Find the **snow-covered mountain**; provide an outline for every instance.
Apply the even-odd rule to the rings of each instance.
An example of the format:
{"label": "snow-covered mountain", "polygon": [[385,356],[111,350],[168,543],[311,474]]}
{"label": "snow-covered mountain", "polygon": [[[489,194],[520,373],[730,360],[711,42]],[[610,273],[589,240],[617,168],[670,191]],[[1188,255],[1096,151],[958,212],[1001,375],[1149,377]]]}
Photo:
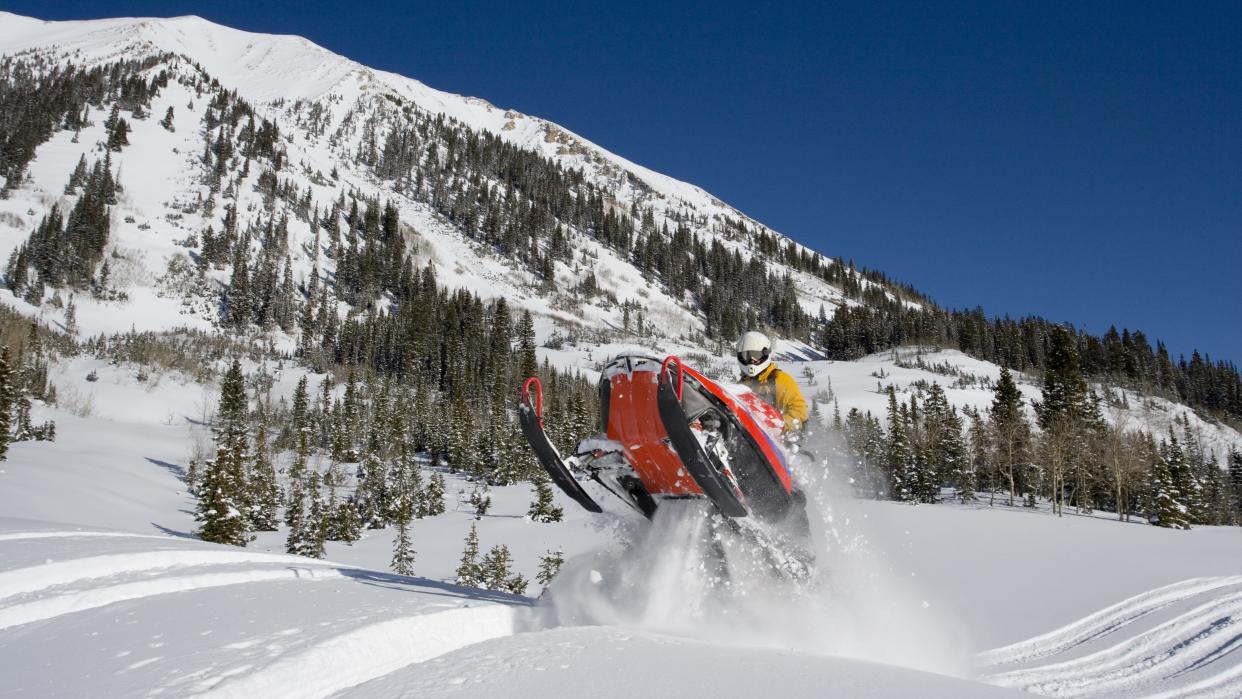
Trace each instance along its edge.
{"label": "snow-covered mountain", "polygon": [[[0,53],[86,68],[124,60],[157,59],[142,72],[148,78],[168,69],[175,81],[154,96],[146,119],[129,119],[131,144],[111,156],[123,193],[113,212],[113,246],[129,262],[118,280],[135,304],[112,304],[112,312],[89,304],[77,308],[82,330],[90,333],[134,327],[157,329],[179,324],[204,327],[216,320],[216,308],[204,308],[188,319],[184,313],[194,306],[160,283],[172,258],[196,252],[193,245],[178,245],[188,234],[223,225],[223,208],[208,212],[186,206],[212,197],[202,175],[204,90],[175,80],[213,80],[242,99],[280,130],[287,165],[279,175],[323,210],[344,192],[393,202],[417,236],[417,261],[435,263],[443,285],[467,288],[488,298],[504,297],[537,313],[547,323],[602,329],[621,327],[623,313],[616,302],[641,301],[648,323],[660,335],[671,339],[701,335],[704,318],[684,299],[674,299],[614,250],[581,231],[568,231],[576,256],[556,263],[557,287],[574,288],[592,270],[600,290],[616,301],[588,304],[569,313],[555,294],[537,292],[537,276],[461,233],[462,226],[409,197],[400,182],[384,180],[357,162],[360,151],[383,146],[386,136],[418,114],[444,118],[472,132],[492,134],[524,151],[540,155],[596,185],[615,211],[649,213],[656,226],[684,224],[692,234],[750,257],[761,225],[701,189],[631,163],[548,121],[495,107],[483,100],[440,92],[412,79],[368,68],[297,37],[254,34],[227,28],[196,17],[48,22],[0,13]],[[0,260],[5,258],[54,203],[70,204],[61,192],[80,157],[102,157],[107,107],[90,109],[91,126],[76,135],[63,131],[38,148],[24,183],[0,207]],[[303,284],[313,269],[333,275],[336,263],[312,250],[311,223],[295,218],[289,221],[290,249],[295,273]],[[846,302],[841,289],[811,274],[778,268],[794,275],[802,308],[810,315]],[[257,214],[277,215],[254,189],[261,170],[256,166],[231,195],[244,219]],[[158,116],[174,108],[176,131],[160,127]]]}

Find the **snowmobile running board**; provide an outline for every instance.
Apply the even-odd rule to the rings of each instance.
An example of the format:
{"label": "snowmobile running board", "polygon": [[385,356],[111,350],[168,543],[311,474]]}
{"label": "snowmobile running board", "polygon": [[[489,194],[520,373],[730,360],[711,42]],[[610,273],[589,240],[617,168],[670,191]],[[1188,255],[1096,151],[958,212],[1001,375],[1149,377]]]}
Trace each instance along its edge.
{"label": "snowmobile running board", "polygon": [[[523,433],[539,461],[556,485],[585,509],[595,514],[604,511],[583,488],[565,464],[554,444],[548,438],[542,424],[542,386],[537,377],[530,377],[523,385],[521,400],[519,404],[519,419]],[[534,385],[534,404],[531,403],[531,385]]]}
{"label": "snowmobile running board", "polygon": [[[658,379],[657,402],[659,415],[674,450],[689,474],[707,497],[728,517],[746,517],[750,511],[724,474],[724,465],[703,448],[690,426],[690,421],[682,405],[684,373],[680,359],[671,355],[663,361]],[[674,386],[669,364],[677,364],[676,386]]]}

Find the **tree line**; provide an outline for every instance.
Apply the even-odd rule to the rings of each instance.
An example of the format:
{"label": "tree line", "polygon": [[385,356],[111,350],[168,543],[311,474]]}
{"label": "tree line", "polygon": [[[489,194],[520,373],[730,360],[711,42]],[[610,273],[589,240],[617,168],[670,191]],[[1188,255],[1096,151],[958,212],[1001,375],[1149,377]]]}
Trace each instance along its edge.
{"label": "tree line", "polygon": [[817,343],[830,358],[850,360],[903,345],[931,345],[956,348],[971,356],[1020,371],[1045,371],[1058,334],[1068,327],[1082,372],[1091,380],[1152,395],[1160,395],[1237,423],[1242,419],[1242,377],[1234,363],[1214,360],[1195,351],[1189,360],[1181,356],[1175,361],[1160,341],[1154,347],[1143,332],[1111,329],[1100,337],[1037,317],[988,319],[982,310],[948,311],[931,306],[912,308],[899,301],[887,300],[864,306],[843,306],[823,325]]}
{"label": "tree line", "polygon": [[894,386],[887,386],[889,405],[885,420],[853,408],[845,417],[834,412],[833,423],[843,434],[856,472],[854,480],[858,493],[875,498],[932,503],[945,497],[942,486],[951,485],[953,496],[965,501],[1001,499],[1006,505],[1034,507],[1043,500],[1058,515],[1068,506],[1084,514],[1097,510],[1113,512],[1123,521],[1139,516],[1162,527],[1187,528],[1194,524],[1242,524],[1242,456],[1235,449],[1228,454],[1212,454],[1185,415],[1174,416],[1166,433],[1128,430],[1120,420],[1106,421],[1104,410],[1122,410],[1122,399],[1114,394],[1105,402],[1089,388],[1072,331],[1061,329],[1053,332],[1043,374],[1041,398],[1028,408],[1008,366],[995,384],[992,403],[986,411],[966,410],[960,413],[948,404],[939,383],[915,385],[908,399],[899,399]]}

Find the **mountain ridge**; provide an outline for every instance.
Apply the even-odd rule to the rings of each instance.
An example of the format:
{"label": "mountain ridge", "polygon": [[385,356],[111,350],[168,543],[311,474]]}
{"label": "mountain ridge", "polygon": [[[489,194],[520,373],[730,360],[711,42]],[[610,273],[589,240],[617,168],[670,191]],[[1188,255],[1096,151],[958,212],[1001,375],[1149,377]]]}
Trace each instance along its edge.
{"label": "mountain ridge", "polygon": [[[415,101],[424,109],[456,118],[472,127],[485,129],[516,144],[539,149],[546,154],[558,155],[556,148],[540,148],[540,142],[562,146],[579,145],[632,172],[668,194],[675,194],[696,204],[715,206],[757,224],[753,219],[698,186],[661,174],[616,154],[547,119],[497,107],[485,99],[438,90],[410,76],[374,69],[296,35],[257,33],[234,29],[194,15],[166,18],[124,18],[54,22],[5,13],[9,17],[37,24],[51,32],[71,35],[79,42],[98,34],[122,32],[157,41],[161,49],[190,56],[216,78],[227,81],[245,97],[261,105],[279,100],[320,99],[354,76],[373,79]],[[272,52],[288,50],[310,51],[331,63],[326,72],[330,77],[304,88],[281,84],[279,93],[271,86],[254,83],[253,76],[272,70]],[[197,23],[196,30],[212,32],[205,45],[220,50],[243,51],[240,56],[209,61],[189,49],[204,49],[189,42],[180,24]],[[0,32],[4,52],[46,46],[47,37],[26,37],[15,41],[10,33]],[[533,124],[534,129],[506,128],[506,124],[521,120]],[[239,60],[248,60],[246,74],[229,69]],[[159,29],[173,30],[182,36],[173,42],[166,32],[150,32]],[[116,40],[103,36],[98,39],[112,46]],[[301,57],[278,56],[285,62]],[[316,68],[316,76],[326,73],[323,67]],[[257,57],[250,52],[262,50]],[[272,44],[262,48],[263,41]]]}

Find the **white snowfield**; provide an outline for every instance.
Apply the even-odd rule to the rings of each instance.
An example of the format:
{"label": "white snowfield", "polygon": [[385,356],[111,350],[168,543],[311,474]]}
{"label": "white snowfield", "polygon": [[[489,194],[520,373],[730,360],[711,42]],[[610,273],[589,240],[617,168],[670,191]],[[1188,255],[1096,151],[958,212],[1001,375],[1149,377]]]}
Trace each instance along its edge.
{"label": "white snowfield", "polygon": [[[82,532],[30,530],[35,521],[0,519],[7,536],[2,542],[5,571],[0,576],[0,657],[8,679],[0,694],[30,696],[72,695],[77,696],[324,696],[456,648],[514,632],[515,613],[527,603],[520,598],[297,557],[253,552],[170,537],[145,537],[142,542],[151,549],[99,555],[105,536],[81,536]],[[12,567],[35,543],[47,561]]]}
{"label": "white snowfield", "polygon": [[[942,696],[991,696],[997,689],[961,679],[790,650],[723,645],[644,630],[597,626],[536,630],[525,600],[411,578],[288,557],[237,552],[181,540],[178,548],[99,556],[90,538],[63,531],[40,536],[42,552],[58,561],[7,570],[4,575],[48,584],[35,595],[4,591],[0,599],[0,649],[8,696],[198,696],[223,697],[436,696],[572,696],[591,691],[602,696],[751,695],[777,683],[788,696],[903,696],[915,691]],[[27,520],[3,520],[5,529],[35,525]],[[130,570],[115,564],[124,558],[134,562]],[[3,546],[17,546],[18,537],[9,537]]]}
{"label": "white snowfield", "polygon": [[[703,519],[663,518],[650,527],[618,515],[590,516],[558,493],[567,521],[540,525],[525,519],[530,486],[494,489],[492,513],[477,522],[460,500],[473,486],[449,473],[448,513],[412,523],[417,579],[383,573],[392,551],[393,530],[368,531],[354,546],[329,541],[326,561],[285,556],[283,531],[263,533],[245,550],[204,544],[192,538],[191,504],[180,478],[195,437],[192,420],[213,393],[191,383],[136,384],[127,368],[76,358],[56,380],[69,387],[92,369],[95,413],[84,418],[40,405],[38,419],[54,418],[60,429],[56,443],[14,443],[0,473],[0,583],[0,696],[328,696],[392,696],[691,695],[748,696],[772,686],[789,696],[980,696],[1021,690],[1053,696],[1237,696],[1242,689],[1242,529],[1203,527],[1185,533],[1111,521],[1107,515],[1054,517],[1020,508],[942,505],[913,507],[851,500],[832,486],[839,463],[806,466],[822,574],[813,586],[790,589],[743,570],[727,595],[714,586],[705,564],[691,554]],[[539,601],[450,585],[466,532],[475,523],[484,549],[502,542],[512,549],[517,570],[533,580],[540,554],[562,547],[568,560],[560,577]],[[887,354],[856,362],[810,362],[789,366],[810,396],[831,382],[842,408],[882,409],[874,372],[903,390],[913,381],[945,377],[899,366]],[[950,351],[925,356],[983,375],[996,369]],[[987,403],[988,391],[965,387],[948,392],[958,405]],[[289,368],[276,374],[284,390],[301,374]]]}
{"label": "white snowfield", "polygon": [[[847,501],[834,494],[830,524],[822,524],[821,578],[812,586],[793,588],[742,572],[729,592],[715,588],[682,539],[698,533],[701,519],[667,517],[634,534],[639,546],[629,550],[601,537],[573,552],[558,582],[538,601],[326,561],[211,545],[180,537],[111,532],[25,520],[0,519],[0,667],[6,678],[2,696],[226,696],[230,697],[413,696],[751,696],[773,692],[792,697],[1000,696],[1017,689],[1050,696],[1239,696],[1242,683],[1242,532],[1208,527],[1180,533],[1086,517],[1055,518],[1027,512]],[[432,570],[451,567],[451,559],[423,563]],[[989,537],[1009,542],[1006,551]]]}

